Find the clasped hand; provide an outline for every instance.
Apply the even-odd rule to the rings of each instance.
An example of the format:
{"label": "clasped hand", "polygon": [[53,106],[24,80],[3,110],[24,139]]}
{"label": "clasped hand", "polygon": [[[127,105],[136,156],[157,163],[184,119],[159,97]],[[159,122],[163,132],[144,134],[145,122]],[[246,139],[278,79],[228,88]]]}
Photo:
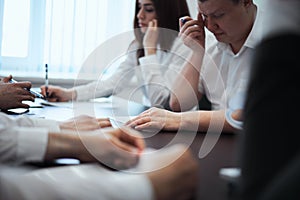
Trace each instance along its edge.
{"label": "clasped hand", "polygon": [[148,26],[147,30],[143,39],[143,44],[145,51],[145,55],[151,55],[156,53],[157,43],[158,43],[159,31],[156,18],[152,21],[150,21]]}

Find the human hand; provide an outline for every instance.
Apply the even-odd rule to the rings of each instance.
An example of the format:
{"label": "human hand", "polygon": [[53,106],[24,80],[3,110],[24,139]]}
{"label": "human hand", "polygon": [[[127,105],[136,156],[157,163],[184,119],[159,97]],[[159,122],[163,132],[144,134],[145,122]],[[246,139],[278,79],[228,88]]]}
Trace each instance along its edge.
{"label": "human hand", "polygon": [[180,27],[180,31],[179,35],[186,46],[190,47],[192,50],[198,52],[198,51],[202,52],[205,47],[205,39],[204,22],[202,18],[202,16],[199,12],[198,16],[198,20],[194,20],[190,17],[186,16],[179,19]]}
{"label": "human hand", "polygon": [[[127,127],[123,127],[118,129],[108,129],[104,134],[82,135],[81,138],[83,144],[88,152],[88,154],[84,154],[78,153],[83,156],[78,158],[83,162],[90,162],[97,161],[103,164],[108,167],[118,170],[129,168],[134,166],[138,163],[139,157],[140,152],[145,148],[145,143],[143,137],[137,132]],[[102,129],[103,132],[106,129]]]}
{"label": "human hand", "polygon": [[155,19],[149,22],[147,30],[143,39],[143,44],[146,56],[149,55],[156,54],[157,42],[158,42],[159,30],[157,26],[157,20]]}
{"label": "human hand", "polygon": [[29,82],[24,82],[10,83],[7,81],[11,80],[12,76],[8,76],[1,80],[0,87],[0,109],[7,110],[7,109],[20,108],[29,108],[29,105],[27,104],[22,103],[22,101],[30,101],[34,102],[35,98],[35,96],[28,91],[31,87],[31,83]]}
{"label": "human hand", "polygon": [[[135,151],[136,148],[137,149],[139,153],[143,151],[145,147],[145,143],[142,135],[138,132],[133,129],[129,128],[125,126],[120,127],[122,128],[114,129],[113,131],[109,131],[109,133],[112,137],[113,135],[112,141],[115,145],[125,150],[130,151]],[[129,148],[121,144],[119,141],[124,142],[127,144],[130,144],[132,147]],[[133,146],[135,149],[132,149]]]}
{"label": "human hand", "polygon": [[76,99],[76,94],[75,90],[71,89],[61,88],[63,87],[49,85],[47,88],[48,96],[47,98],[46,91],[46,86],[44,85],[40,87],[41,91],[41,94],[45,96],[49,102],[66,102],[71,100]]}
{"label": "human hand", "polygon": [[127,124],[126,125],[133,128],[137,130],[142,130],[146,129],[155,130],[167,130],[171,131],[178,130],[180,126],[181,121],[181,117],[179,113],[172,112],[167,110],[154,107],[153,107],[149,109],[141,113],[141,114],[125,123]]}
{"label": "human hand", "polygon": [[88,131],[95,130],[101,128],[110,127],[112,126],[110,122],[109,118],[96,118],[89,116],[85,115],[81,115],[76,117],[75,117],[60,123],[60,128],[63,129],[73,130],[82,131]]}

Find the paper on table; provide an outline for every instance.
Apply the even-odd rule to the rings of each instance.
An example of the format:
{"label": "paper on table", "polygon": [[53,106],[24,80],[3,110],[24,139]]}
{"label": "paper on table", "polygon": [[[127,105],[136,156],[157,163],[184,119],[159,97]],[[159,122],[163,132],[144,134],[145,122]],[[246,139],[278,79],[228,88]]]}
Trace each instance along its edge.
{"label": "paper on table", "polygon": [[113,99],[109,98],[101,97],[103,98],[99,98],[91,99],[90,102],[105,103],[110,103],[113,101],[111,100]]}
{"label": "paper on table", "polygon": [[131,119],[135,118],[137,116],[117,116],[113,117],[109,117],[111,123],[114,128],[118,128],[122,126],[128,121]]}
{"label": "paper on table", "polygon": [[43,107],[38,101],[37,99],[35,102],[29,101],[25,100],[27,101],[23,101],[21,102],[30,106],[30,108],[43,108]]}
{"label": "paper on table", "polygon": [[36,99],[36,103],[38,103],[43,106],[49,106],[58,107],[69,108],[73,108],[73,106],[72,102],[49,102],[45,100],[41,99]]}

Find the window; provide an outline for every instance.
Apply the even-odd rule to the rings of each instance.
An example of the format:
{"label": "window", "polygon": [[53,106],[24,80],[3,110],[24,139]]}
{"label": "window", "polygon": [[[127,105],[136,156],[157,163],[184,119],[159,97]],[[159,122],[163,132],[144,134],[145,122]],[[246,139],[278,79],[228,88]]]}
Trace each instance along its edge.
{"label": "window", "polygon": [[85,59],[94,49],[110,37],[126,31],[132,30],[135,1],[129,0],[0,0],[0,20],[2,25],[0,28],[0,37],[2,38],[0,42],[0,67],[1,75],[8,74],[16,74],[19,76],[29,76],[44,77],[44,64],[48,63],[50,76],[65,78],[72,77],[77,73]]}
{"label": "window", "polygon": [[24,0],[0,0],[0,8],[2,9],[0,12],[0,20],[2,25],[0,28],[0,37],[1,35],[0,46],[1,57],[0,68],[2,74],[4,70],[10,72],[5,74],[13,73],[15,71],[22,71],[24,72],[29,70],[29,65],[31,72],[37,71],[37,66],[42,54],[41,53],[40,49],[42,38],[41,31],[42,25],[37,19],[43,21],[41,13],[44,11],[42,1]]}
{"label": "window", "polygon": [[[132,30],[135,4],[135,0],[0,0],[0,75],[5,75],[12,74],[15,76],[44,77],[44,64],[48,63],[50,76],[58,78],[74,78],[87,56],[98,46],[113,36],[126,31]],[[197,17],[197,1],[193,0],[188,0],[189,7],[193,18]],[[255,0],[258,4],[261,0]],[[120,59],[114,63],[120,63]]]}
{"label": "window", "polygon": [[[3,19],[3,27],[2,36],[3,40],[1,50],[2,48],[2,56],[19,57],[27,57],[28,53],[28,42],[30,19],[30,1],[28,0],[20,1],[19,3],[20,5],[16,8],[14,8],[18,0],[11,0],[6,2],[4,6]],[[19,15],[9,11],[15,9],[15,11]],[[18,48],[14,47],[18,46]]]}

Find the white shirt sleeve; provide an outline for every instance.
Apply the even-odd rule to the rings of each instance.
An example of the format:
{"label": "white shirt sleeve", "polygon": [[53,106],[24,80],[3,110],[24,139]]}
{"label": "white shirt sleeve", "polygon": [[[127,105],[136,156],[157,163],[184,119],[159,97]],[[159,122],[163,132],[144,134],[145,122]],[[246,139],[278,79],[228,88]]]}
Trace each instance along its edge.
{"label": "white shirt sleeve", "polygon": [[192,52],[188,47],[184,45],[180,39],[176,39],[170,51],[168,52],[158,50],[156,55],[146,56],[139,59],[141,66],[140,66],[143,78],[144,83],[143,84],[145,87],[148,99],[149,99],[151,106],[157,106],[168,107],[169,103],[169,96],[172,89],[173,84],[177,76],[179,76],[182,69],[186,60]]}
{"label": "white shirt sleeve", "polygon": [[232,114],[236,111],[239,110],[243,110],[246,99],[247,92],[247,88],[249,80],[247,76],[246,77],[247,73],[245,71],[240,77],[239,82],[236,83],[236,87],[231,91],[233,91],[232,94],[229,95],[228,100],[228,104],[226,108],[225,118],[228,123],[235,128],[238,129],[242,130],[243,122],[244,121],[238,121],[232,118]]}
{"label": "white shirt sleeve", "polygon": [[30,118],[26,116],[21,116],[23,117],[16,118],[16,122],[18,126],[27,127],[40,127],[48,129],[49,132],[60,132],[60,129],[59,124],[57,121],[53,120],[44,119],[38,118]]}
{"label": "white shirt sleeve", "polygon": [[157,57],[157,55],[152,55],[150,56],[143,57],[139,59],[140,63],[140,67],[142,75],[142,77],[141,77],[143,81],[142,85],[145,89],[145,95],[150,105],[147,106],[166,106],[168,103],[169,92],[170,88],[166,85],[161,68],[166,66],[161,66],[161,65]]}
{"label": "white shirt sleeve", "polygon": [[[11,118],[4,114],[0,113],[0,162],[9,162],[20,163],[32,161],[42,161],[44,157],[47,145],[48,139],[48,130],[59,130],[58,125],[52,121],[44,120],[32,120],[26,117],[15,118]],[[34,127],[36,126],[40,126],[47,123],[48,122],[47,126],[43,127]]]}
{"label": "white shirt sleeve", "polygon": [[27,128],[22,127],[24,128],[19,128],[15,131],[17,131],[17,148],[16,161],[21,163],[25,162],[38,161],[43,161],[46,151],[48,139],[48,130],[44,128]]}
{"label": "white shirt sleeve", "polygon": [[88,84],[74,87],[75,90],[77,94],[77,101],[83,101],[95,98],[111,96],[111,95],[116,94],[129,87],[129,83],[132,78],[133,77],[135,72],[135,68],[137,64],[136,52],[129,51],[126,58],[118,67],[114,73],[110,76],[105,78],[104,76],[100,76],[100,73],[99,76],[99,80],[96,80]]}
{"label": "white shirt sleeve", "polygon": [[[100,97],[111,95],[112,91],[111,90],[111,86],[107,87],[103,86],[106,84],[101,83],[104,85],[100,87],[100,83],[98,87],[98,82],[96,81],[94,81],[88,84],[74,87],[75,90],[77,94],[77,101],[83,101],[95,98]],[[96,95],[96,89],[98,90]]]}

